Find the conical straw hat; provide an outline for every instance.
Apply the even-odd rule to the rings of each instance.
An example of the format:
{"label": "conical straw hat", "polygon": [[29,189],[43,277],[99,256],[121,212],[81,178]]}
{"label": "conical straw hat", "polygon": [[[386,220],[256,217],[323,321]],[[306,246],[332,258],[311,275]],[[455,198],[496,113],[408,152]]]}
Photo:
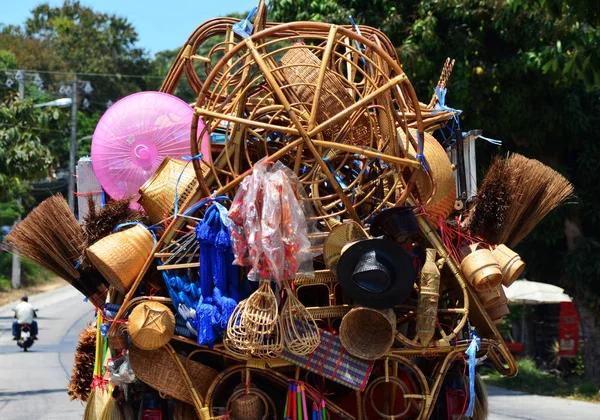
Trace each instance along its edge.
{"label": "conical straw hat", "polygon": [[173,336],[175,325],[175,319],[173,313],[164,305],[155,301],[147,301],[136,306],[129,316],[129,334],[133,343],[139,348],[146,350],[155,350],[167,344]]}

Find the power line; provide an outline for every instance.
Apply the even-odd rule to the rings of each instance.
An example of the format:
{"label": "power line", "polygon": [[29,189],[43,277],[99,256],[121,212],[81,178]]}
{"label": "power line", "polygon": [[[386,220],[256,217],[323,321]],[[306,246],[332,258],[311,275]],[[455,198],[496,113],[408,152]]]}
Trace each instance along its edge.
{"label": "power line", "polygon": [[90,73],[72,72],[50,71],[42,70],[20,69],[6,69],[5,72],[15,72],[21,70],[29,74],[43,73],[44,74],[68,75],[71,76],[75,75],[79,76],[102,77],[127,78],[144,78],[159,79],[163,79],[167,76],[160,76],[138,75],[127,74],[113,73]]}

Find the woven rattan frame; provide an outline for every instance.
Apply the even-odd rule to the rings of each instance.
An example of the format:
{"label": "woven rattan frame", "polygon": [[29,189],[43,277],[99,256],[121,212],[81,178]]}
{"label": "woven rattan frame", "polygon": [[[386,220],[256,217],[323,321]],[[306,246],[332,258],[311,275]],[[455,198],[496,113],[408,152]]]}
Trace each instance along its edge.
{"label": "woven rattan frame", "polygon": [[[226,128],[227,141],[225,148],[215,160],[210,174],[200,181],[205,193],[216,187],[220,193],[231,191],[254,163],[267,154],[273,160],[281,160],[294,169],[304,184],[319,219],[340,218],[348,217],[357,221],[388,205],[394,205],[404,185],[398,174],[401,168],[411,171],[421,166],[416,160],[403,158],[397,154],[383,154],[377,150],[386,147],[377,141],[378,125],[383,117],[374,111],[379,106],[375,100],[381,96],[399,96],[392,87],[402,85],[402,89],[408,89],[416,100],[410,83],[395,61],[376,44],[343,28],[329,25],[304,23],[283,25],[262,31],[234,47],[225,55],[207,78],[195,107],[196,116],[192,125],[192,151],[199,147],[194,137],[198,133],[195,122],[200,115],[205,119],[209,133]],[[316,82],[293,82],[286,79],[295,66],[282,64],[281,60],[295,50],[307,52],[321,60],[319,69],[313,62],[304,65],[304,72],[318,70]],[[319,107],[321,96],[332,99],[332,85],[348,91],[355,102],[321,123]],[[369,148],[346,143],[353,122],[362,119],[369,122]],[[345,184],[338,176],[340,169],[358,159],[365,170],[357,171]],[[353,66],[355,77],[362,79],[360,83],[348,79],[338,70],[340,62]],[[378,172],[370,181],[366,175],[367,164],[372,158],[382,163]],[[343,42],[347,38],[367,45],[365,52]],[[353,55],[367,62],[370,70],[366,73],[352,59]],[[295,36],[276,37],[284,29],[297,32]],[[314,93],[312,103],[306,103],[311,97],[299,98],[307,89]],[[228,84],[233,76],[242,78],[233,90]],[[390,70],[385,72],[376,63],[380,56]],[[299,37],[305,38],[307,45],[293,43]],[[284,136],[280,141],[269,140],[275,134]],[[328,29],[327,36],[312,28]],[[308,47],[310,41],[322,44]]]}

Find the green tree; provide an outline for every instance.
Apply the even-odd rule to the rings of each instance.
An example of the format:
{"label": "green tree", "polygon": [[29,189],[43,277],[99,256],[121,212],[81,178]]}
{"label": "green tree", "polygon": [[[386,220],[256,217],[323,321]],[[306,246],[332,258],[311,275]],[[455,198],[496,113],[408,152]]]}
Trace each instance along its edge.
{"label": "green tree", "polygon": [[[48,44],[55,55],[63,61],[69,72],[107,74],[112,76],[85,76],[94,86],[94,102],[103,105],[109,100],[115,100],[134,92],[146,89],[146,83],[143,77],[148,73],[150,63],[147,52],[135,46],[139,38],[132,24],[125,18],[111,14],[95,12],[92,8],[81,5],[79,1],[65,0],[61,7],[53,7],[46,3],[38,6],[31,11],[32,15],[24,24],[24,34],[27,38],[40,40]],[[119,75],[139,75],[140,77],[123,77]]]}
{"label": "green tree", "polygon": [[574,183],[578,204],[565,206],[551,214],[517,249],[528,263],[528,279],[560,284],[573,296],[580,313],[584,330],[586,377],[593,382],[600,383],[600,267],[597,256],[600,249],[600,198],[595,177],[600,169],[600,151],[596,129],[600,120],[600,2],[589,0],[566,1],[556,0],[507,0],[490,2],[470,0],[430,0],[395,2],[388,0],[368,1],[364,0],[313,1],[272,0],[270,19],[280,21],[319,20],[347,25],[350,13],[358,23],[380,28],[396,46],[405,71],[422,99],[430,98],[441,66],[447,56],[455,58],[457,63],[450,81],[447,101],[450,106],[464,110],[462,128],[483,128],[486,135],[504,140],[502,149],[481,145],[478,155],[483,168],[492,153],[512,151],[536,158],[562,172]]}

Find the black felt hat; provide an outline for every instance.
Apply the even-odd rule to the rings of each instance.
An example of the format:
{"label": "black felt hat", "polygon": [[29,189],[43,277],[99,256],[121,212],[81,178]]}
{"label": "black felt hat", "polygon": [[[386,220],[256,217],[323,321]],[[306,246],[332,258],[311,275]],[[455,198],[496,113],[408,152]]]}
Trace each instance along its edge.
{"label": "black felt hat", "polygon": [[344,294],[360,304],[375,309],[381,309],[390,308],[403,302],[411,295],[416,278],[415,270],[410,257],[397,241],[383,239],[366,239],[353,244],[344,251],[337,265],[337,275]]}
{"label": "black felt hat", "polygon": [[421,232],[413,210],[416,207],[408,206],[398,206],[379,212],[374,218],[370,226],[370,235],[374,237],[379,237],[385,235],[400,241],[414,235],[420,234]]}

